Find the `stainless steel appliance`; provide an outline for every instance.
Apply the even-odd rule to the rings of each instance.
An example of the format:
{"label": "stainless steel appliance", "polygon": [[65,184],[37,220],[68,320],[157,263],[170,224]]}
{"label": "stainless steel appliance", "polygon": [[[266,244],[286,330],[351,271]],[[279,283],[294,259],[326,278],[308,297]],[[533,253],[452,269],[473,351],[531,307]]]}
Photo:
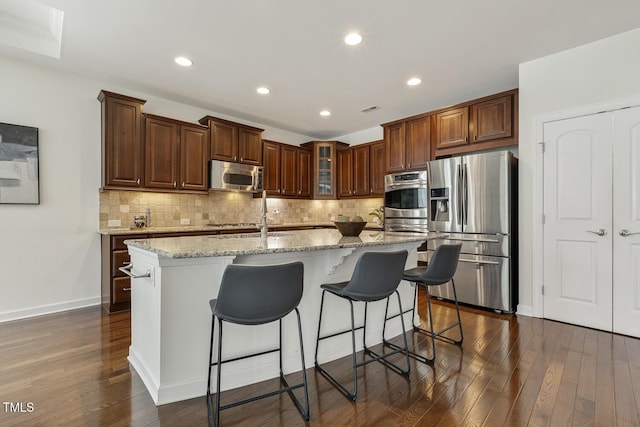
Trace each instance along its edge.
{"label": "stainless steel appliance", "polygon": [[210,180],[209,188],[219,190],[229,190],[251,192],[261,192],[263,189],[263,168],[260,166],[255,166],[215,160],[211,160],[209,164]]}
{"label": "stainless steel appliance", "polygon": [[[431,161],[428,165],[429,196],[429,214],[428,231],[446,233],[446,237],[427,241],[427,253],[418,257],[428,261],[437,246],[444,243],[463,243],[459,264],[454,278],[460,302],[507,312],[514,311],[517,302],[516,270],[517,266],[516,217],[517,165],[515,157],[507,150]],[[434,289],[434,295],[449,299],[453,298],[451,286],[441,286]]]}
{"label": "stainless steel appliance", "polygon": [[384,221],[386,231],[400,231],[427,232],[428,216],[427,179],[427,171],[415,171],[385,175],[385,184]]}

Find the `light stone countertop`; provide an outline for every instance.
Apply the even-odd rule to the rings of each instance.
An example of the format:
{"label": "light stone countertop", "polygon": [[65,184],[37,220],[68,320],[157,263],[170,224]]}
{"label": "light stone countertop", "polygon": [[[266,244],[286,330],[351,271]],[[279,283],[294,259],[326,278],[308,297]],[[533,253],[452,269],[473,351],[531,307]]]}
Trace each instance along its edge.
{"label": "light stone countertop", "polygon": [[[234,225],[214,226],[210,225],[194,226],[158,227],[144,227],[140,228],[116,227],[99,229],[99,233],[103,235],[156,234],[166,233],[193,232],[212,232],[230,230],[259,230],[257,226],[252,227],[245,224],[241,225]],[[299,227],[335,227],[333,222],[304,222],[300,223],[267,224],[270,230],[276,230],[284,228]],[[367,224],[366,228],[381,228],[376,224],[372,222]]]}
{"label": "light stone countertop", "polygon": [[369,247],[399,243],[420,242],[443,235],[439,233],[428,234],[389,232],[370,230],[363,230],[359,237],[343,237],[337,229],[314,229],[299,231],[270,231],[265,243],[261,238],[259,232],[253,233],[204,236],[171,237],[161,238],[125,240],[128,246],[148,251],[163,257],[174,258],[190,258],[263,254],[289,252],[297,252],[344,248]]}

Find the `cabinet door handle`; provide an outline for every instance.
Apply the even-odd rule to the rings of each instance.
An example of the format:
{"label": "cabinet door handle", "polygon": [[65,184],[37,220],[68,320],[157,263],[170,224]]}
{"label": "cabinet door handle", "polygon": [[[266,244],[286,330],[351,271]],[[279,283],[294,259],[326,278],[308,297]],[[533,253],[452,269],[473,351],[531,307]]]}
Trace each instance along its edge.
{"label": "cabinet door handle", "polygon": [[468,142],[468,136],[465,136],[464,141],[467,142]]}
{"label": "cabinet door handle", "polygon": [[142,278],[151,277],[151,271],[149,270],[144,274],[140,275],[136,275],[131,271],[134,264],[130,263],[123,267],[119,267],[119,270],[126,274],[128,276],[132,278]]}
{"label": "cabinet door handle", "polygon": [[136,181],[136,184],[139,185],[140,185],[140,179],[139,177]]}
{"label": "cabinet door handle", "polygon": [[242,156],[240,159],[240,162],[243,162],[244,160],[244,159]]}
{"label": "cabinet door handle", "polygon": [[478,134],[474,135],[474,141],[477,141],[478,137],[477,135]]}
{"label": "cabinet door handle", "polygon": [[177,184],[175,180],[173,183],[173,187],[176,188],[177,186]]}

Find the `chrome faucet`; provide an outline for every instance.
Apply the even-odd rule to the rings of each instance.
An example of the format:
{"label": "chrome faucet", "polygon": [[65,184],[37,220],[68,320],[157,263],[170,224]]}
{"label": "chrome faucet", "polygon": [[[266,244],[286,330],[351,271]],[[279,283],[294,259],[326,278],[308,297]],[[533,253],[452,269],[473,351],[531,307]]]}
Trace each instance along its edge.
{"label": "chrome faucet", "polygon": [[268,234],[267,217],[266,193],[266,191],[263,191],[262,195],[261,206],[261,225],[260,229],[261,233],[261,239],[266,239]]}

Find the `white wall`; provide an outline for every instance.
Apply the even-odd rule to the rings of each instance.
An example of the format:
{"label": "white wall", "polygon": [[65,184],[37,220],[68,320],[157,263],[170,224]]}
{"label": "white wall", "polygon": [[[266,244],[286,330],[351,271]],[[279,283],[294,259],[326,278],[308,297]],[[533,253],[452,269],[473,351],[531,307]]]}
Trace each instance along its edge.
{"label": "white wall", "polygon": [[518,312],[525,314],[533,314],[534,291],[539,292],[539,283],[533,283],[534,272],[533,259],[533,243],[536,238],[532,231],[537,226],[533,221],[541,221],[541,211],[535,211],[534,195],[541,194],[541,182],[536,182],[536,153],[538,138],[536,124],[545,116],[560,115],[569,110],[593,110],[595,106],[640,96],[640,28],[523,64],[519,68],[519,111],[520,115],[519,166],[519,238],[520,265],[519,279],[520,301]]}
{"label": "white wall", "polygon": [[[0,321],[100,303],[100,241],[98,233],[98,191],[101,183],[100,103],[96,100],[100,88],[145,99],[143,111],[194,122],[205,115],[224,116],[212,112],[154,97],[132,90],[0,57],[0,121],[39,128],[40,205],[0,205]],[[264,137],[295,145],[313,139],[308,137],[258,124],[227,117],[231,119],[265,129]]]}

